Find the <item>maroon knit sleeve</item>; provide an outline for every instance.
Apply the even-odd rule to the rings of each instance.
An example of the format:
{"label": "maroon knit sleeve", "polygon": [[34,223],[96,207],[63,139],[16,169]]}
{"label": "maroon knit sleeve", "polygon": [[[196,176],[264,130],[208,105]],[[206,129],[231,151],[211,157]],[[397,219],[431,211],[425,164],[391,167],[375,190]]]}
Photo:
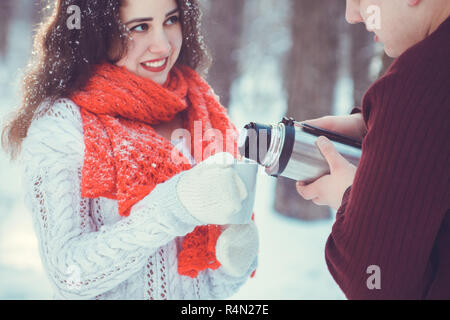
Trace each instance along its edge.
{"label": "maroon knit sleeve", "polygon": [[[449,116],[450,97],[448,93],[449,82],[431,84],[432,80],[422,78],[413,72],[410,76],[393,74],[385,77],[371,87],[363,100],[363,115],[369,129],[364,139],[362,157],[352,187],[347,190],[326,245],[325,256],[329,270],[348,299],[421,299],[430,281],[433,267],[430,261],[433,245],[449,204],[450,177],[448,168],[450,147]],[[373,266],[379,268],[380,290],[367,285],[373,273]],[[405,89],[405,84],[408,80],[409,90]],[[429,90],[423,83],[434,88]]]}
{"label": "maroon knit sleeve", "polygon": [[341,214],[346,211],[345,210],[345,209],[348,202],[351,189],[351,187],[352,186],[348,187],[344,193],[343,197],[342,198],[341,205],[338,211],[337,210],[337,215]]}
{"label": "maroon knit sleeve", "polygon": [[361,107],[355,107],[351,110],[350,114],[362,113],[360,112],[362,112]]}

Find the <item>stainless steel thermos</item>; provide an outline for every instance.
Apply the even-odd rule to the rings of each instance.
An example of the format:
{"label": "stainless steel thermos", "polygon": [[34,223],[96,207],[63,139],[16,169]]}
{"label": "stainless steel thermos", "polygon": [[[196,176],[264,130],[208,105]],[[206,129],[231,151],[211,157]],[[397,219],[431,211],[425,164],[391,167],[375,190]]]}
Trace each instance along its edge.
{"label": "stainless steel thermos", "polygon": [[317,137],[323,135],[331,140],[339,153],[351,163],[358,166],[361,155],[361,142],[352,138],[345,136],[300,122],[298,122],[291,118],[284,118],[280,123],[273,125],[267,125],[255,123],[254,122],[247,124],[241,132],[239,139],[239,149],[242,156],[255,161],[265,168],[266,173],[272,176],[277,177],[281,176],[295,180],[299,180],[307,182],[313,181],[324,175],[329,173],[329,167],[327,162],[316,145]]}

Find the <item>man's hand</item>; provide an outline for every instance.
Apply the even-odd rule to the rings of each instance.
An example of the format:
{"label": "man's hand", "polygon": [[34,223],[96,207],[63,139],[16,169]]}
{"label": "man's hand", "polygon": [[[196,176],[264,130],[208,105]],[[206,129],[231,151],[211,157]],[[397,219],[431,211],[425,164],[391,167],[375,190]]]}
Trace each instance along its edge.
{"label": "man's hand", "polygon": [[356,114],[341,116],[327,116],[315,119],[305,121],[303,122],[320,128],[332,131],[360,140],[364,137],[367,132],[367,129],[361,113],[356,113]]}
{"label": "man's hand", "polygon": [[326,137],[320,136],[316,143],[323,156],[324,156],[328,163],[330,168],[330,174],[322,177],[310,184],[306,185],[301,181],[297,181],[297,191],[305,200],[311,200],[318,205],[326,205],[336,210],[341,206],[342,198],[347,188],[353,184],[353,180],[356,172],[356,167],[350,163],[343,157],[339,154],[333,144]]}

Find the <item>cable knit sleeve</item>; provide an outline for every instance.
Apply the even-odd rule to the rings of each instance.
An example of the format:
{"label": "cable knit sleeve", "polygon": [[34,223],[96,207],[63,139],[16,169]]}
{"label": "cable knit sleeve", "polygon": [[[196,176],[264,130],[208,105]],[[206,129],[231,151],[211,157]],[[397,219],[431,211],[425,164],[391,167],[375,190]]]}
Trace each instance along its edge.
{"label": "cable knit sleeve", "polygon": [[97,230],[89,213],[89,200],[81,197],[80,184],[84,150],[82,126],[78,107],[69,100],[59,100],[48,109],[36,115],[28,131],[28,135],[23,144],[22,157],[24,172],[25,201],[32,213],[34,226],[38,239],[41,257],[45,269],[56,292],[56,297],[74,299],[92,298],[113,288],[137,272],[144,266],[146,259],[160,247],[178,236],[182,236],[190,232],[201,223],[187,213],[176,197],[176,193],[166,190],[180,177],[177,176],[163,184],[158,185],[153,192],[134,206],[128,218],[124,218],[111,225],[102,227]]}

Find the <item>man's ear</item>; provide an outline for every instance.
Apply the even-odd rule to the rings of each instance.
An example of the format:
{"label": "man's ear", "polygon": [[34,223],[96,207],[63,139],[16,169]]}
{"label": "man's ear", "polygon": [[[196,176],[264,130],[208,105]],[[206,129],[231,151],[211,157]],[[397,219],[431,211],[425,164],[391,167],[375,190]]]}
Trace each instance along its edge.
{"label": "man's ear", "polygon": [[423,0],[408,0],[408,5],[412,7],[417,5]]}

